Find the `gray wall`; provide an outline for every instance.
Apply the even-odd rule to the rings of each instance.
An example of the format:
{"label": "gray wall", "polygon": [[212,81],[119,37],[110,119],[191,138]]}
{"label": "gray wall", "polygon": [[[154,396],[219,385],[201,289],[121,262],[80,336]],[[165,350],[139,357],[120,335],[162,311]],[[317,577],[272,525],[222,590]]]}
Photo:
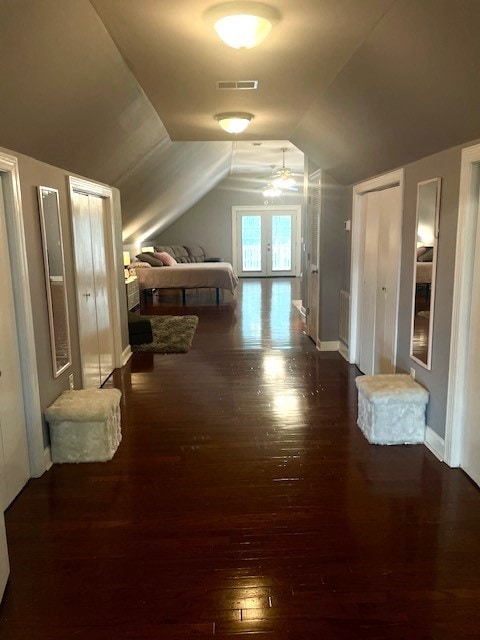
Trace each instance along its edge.
{"label": "gray wall", "polygon": [[349,190],[344,186],[340,185],[326,172],[322,172],[320,230],[320,294],[319,337],[322,342],[338,341],[339,325],[339,293],[344,283],[345,261],[345,238],[348,234],[344,229],[344,221],[351,216],[348,208],[349,200]]}
{"label": "gray wall", "polygon": [[[76,386],[80,388],[81,374],[75,287],[73,244],[68,186],[68,176],[73,174],[7,149],[1,149],[6,153],[18,158],[23,217],[27,250],[29,280],[31,295],[40,397],[42,411],[52,403],[63,391],[69,388],[68,376],[73,372]],[[58,189],[65,259],[65,282],[66,282],[72,354],[72,365],[57,378],[53,377],[48,312],[37,191],[38,184]],[[120,202],[118,190],[114,190],[115,249],[118,253],[119,264],[122,265],[121,222]],[[122,350],[128,345],[128,332],[126,320],[126,304],[123,274],[123,269],[119,269],[120,300],[125,302],[125,312],[122,321]],[[48,444],[48,435],[45,427],[44,440]]]}
{"label": "gray wall", "polygon": [[[153,244],[161,245],[176,244],[200,244],[209,256],[220,256],[232,263],[232,206],[259,206],[267,203],[261,191],[265,181],[261,183],[255,181],[249,176],[233,176],[224,179],[218,186],[211,191],[159,236],[152,240]],[[300,184],[298,192],[268,202],[268,204],[291,205],[303,205],[303,191]],[[147,246],[151,241],[144,240],[142,244]]]}
{"label": "gray wall", "polygon": [[[397,355],[397,367],[407,373],[412,365],[416,371],[416,378],[430,393],[430,400],[427,413],[427,424],[443,439],[445,432],[446,402],[448,383],[449,355],[451,336],[451,323],[459,194],[461,151],[462,147],[457,147],[420,160],[405,167],[404,215],[403,221],[401,274]],[[436,177],[442,177],[439,220],[440,228],[438,244],[433,337],[432,346],[432,370],[428,371],[409,358],[412,315],[412,295],[416,240],[416,210],[417,182]]]}

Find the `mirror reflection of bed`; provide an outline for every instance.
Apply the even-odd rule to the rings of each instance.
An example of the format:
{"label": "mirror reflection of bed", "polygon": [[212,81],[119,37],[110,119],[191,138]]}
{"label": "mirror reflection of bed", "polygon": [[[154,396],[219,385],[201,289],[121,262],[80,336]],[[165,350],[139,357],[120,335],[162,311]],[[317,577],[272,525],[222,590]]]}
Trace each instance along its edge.
{"label": "mirror reflection of bed", "polygon": [[431,369],[431,344],[433,328],[434,297],[435,285],[436,247],[438,231],[438,218],[440,187],[440,178],[418,183],[417,199],[416,247],[413,290],[412,313],[411,358],[426,368]]}

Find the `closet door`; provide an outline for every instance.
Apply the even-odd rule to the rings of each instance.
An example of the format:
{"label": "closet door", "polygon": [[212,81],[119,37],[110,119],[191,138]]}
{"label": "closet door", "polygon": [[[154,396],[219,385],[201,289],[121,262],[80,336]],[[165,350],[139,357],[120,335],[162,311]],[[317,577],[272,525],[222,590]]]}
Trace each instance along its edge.
{"label": "closet door", "polygon": [[0,272],[2,276],[2,304],[0,314],[0,514],[11,503],[27,482],[30,476],[21,371],[12,282],[3,193],[0,173]]}
{"label": "closet door", "polygon": [[94,284],[98,347],[99,373],[100,384],[104,383],[113,370],[113,345],[107,276],[107,268],[105,250],[105,219],[102,198],[89,195],[90,224],[92,243],[92,253]]}
{"label": "closet door", "polygon": [[321,176],[320,172],[316,172],[309,177],[307,208],[308,242],[307,257],[307,290],[308,294],[306,326],[307,334],[313,341],[316,346],[319,336],[319,325],[318,320],[320,304],[320,277],[319,272],[320,252],[319,248],[320,234],[320,224],[321,188],[320,184]]}
{"label": "closet door", "polygon": [[365,222],[364,226],[365,232],[363,247],[363,256],[361,314],[360,350],[359,368],[362,372],[369,375],[374,371],[375,328],[376,313],[378,249],[379,243],[378,239],[379,231],[380,201],[379,192],[371,192],[363,196],[362,207],[362,212]]}
{"label": "closet door", "polygon": [[[480,396],[479,392],[480,384],[480,223],[477,221],[477,227],[475,249],[473,256],[472,293],[471,305],[469,313],[470,317],[470,325],[468,343],[468,355],[466,365],[466,385],[464,415],[461,448],[461,466],[477,485],[480,485]],[[480,207],[477,213],[477,220],[480,220]]]}
{"label": "closet door", "polygon": [[399,269],[401,238],[401,196],[400,187],[393,187],[381,191],[368,193],[363,197],[362,212],[365,232],[363,250],[360,349],[359,369],[364,373],[369,375],[395,372],[395,358],[398,306]]}
{"label": "closet door", "polygon": [[83,388],[99,388],[113,370],[113,342],[110,323],[110,315],[109,296],[106,271],[104,218],[102,198],[74,191],[72,198],[72,211],[75,246],[75,255],[79,333],[82,367]]}
{"label": "closet door", "polygon": [[9,574],[9,565],[8,550],[6,536],[5,524],[4,519],[3,510],[0,510],[0,601],[2,600]]}

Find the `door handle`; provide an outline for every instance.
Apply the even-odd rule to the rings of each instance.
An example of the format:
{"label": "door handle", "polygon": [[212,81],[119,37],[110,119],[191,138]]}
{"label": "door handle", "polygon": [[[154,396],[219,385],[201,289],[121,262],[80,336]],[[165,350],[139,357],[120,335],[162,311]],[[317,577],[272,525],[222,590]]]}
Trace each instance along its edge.
{"label": "door handle", "polygon": [[312,269],[311,273],[314,274],[318,274],[319,270],[318,272],[318,269]]}

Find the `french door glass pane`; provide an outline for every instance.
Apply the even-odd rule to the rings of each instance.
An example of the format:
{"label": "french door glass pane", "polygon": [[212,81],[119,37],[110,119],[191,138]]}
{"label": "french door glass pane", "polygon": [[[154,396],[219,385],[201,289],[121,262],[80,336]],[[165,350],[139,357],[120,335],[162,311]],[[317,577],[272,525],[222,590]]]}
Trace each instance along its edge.
{"label": "french door glass pane", "polygon": [[279,271],[291,271],[292,267],[292,248],[291,244],[292,228],[292,219],[290,215],[272,215],[272,242],[271,246],[272,258],[272,272]]}
{"label": "french door glass pane", "polygon": [[258,215],[242,215],[241,235],[242,239],[242,271],[249,272],[261,271],[262,268],[261,261],[262,248],[261,243],[261,228],[262,218]]}

